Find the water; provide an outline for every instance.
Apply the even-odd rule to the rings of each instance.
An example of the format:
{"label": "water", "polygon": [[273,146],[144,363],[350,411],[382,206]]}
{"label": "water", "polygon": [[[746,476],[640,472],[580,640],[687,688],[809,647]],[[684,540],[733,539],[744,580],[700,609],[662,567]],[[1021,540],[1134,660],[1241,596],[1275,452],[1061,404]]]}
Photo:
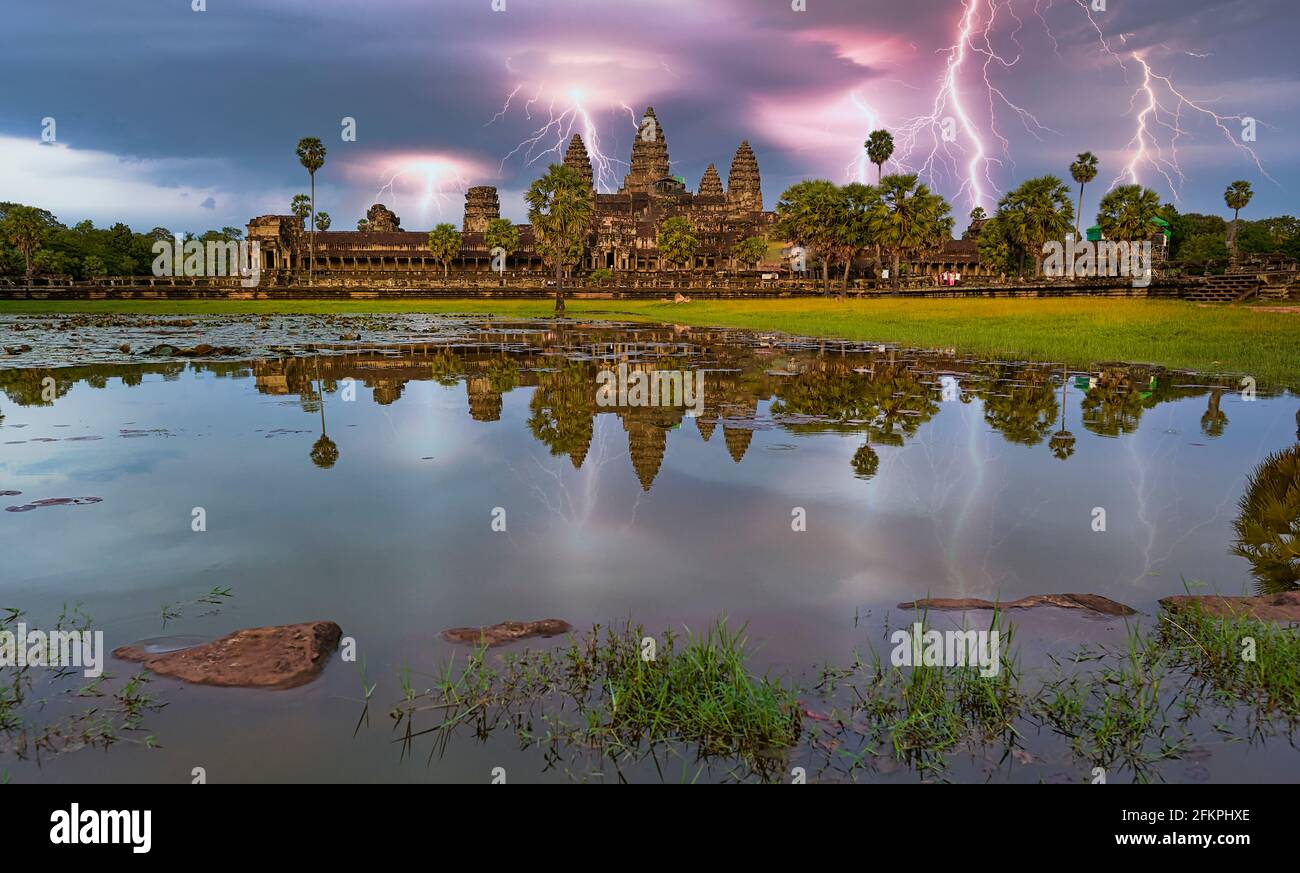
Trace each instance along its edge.
{"label": "water", "polygon": [[[403,760],[386,712],[400,698],[399,671],[431,672],[458,648],[440,639],[442,629],[556,616],[580,629],[630,618],[650,630],[704,628],[723,614],[758,646],[754,669],[804,680],[868,647],[888,651],[886,628],[911,621],[896,605],[926,595],[1002,599],[1054,592],[1097,592],[1154,617],[1157,601],[1194,580],[1225,594],[1254,593],[1263,583],[1230,548],[1245,477],[1268,454],[1296,443],[1296,397],[1261,384],[1250,400],[1233,380],[1116,364],[1076,373],[1048,363],[978,360],[941,352],[665,326],[489,322],[393,316],[373,319],[203,319],[176,329],[112,318],[58,329],[39,319],[14,320],[32,329],[3,334],[34,346],[19,369],[0,370],[0,490],[4,507],[42,499],[98,497],[101,502],[0,513],[0,605],[23,608],[34,626],[76,602],[105,633],[107,649],[147,639],[209,639],[242,627],[331,619],[355,640],[368,682],[379,684],[361,729],[362,666],[334,659],[315,683],[285,692],[207,688],[156,677],[149,689],[169,705],[144,720],[160,749],[133,742],[57,755],[0,758],[14,781],[189,781],[196,766],[214,781],[486,781],[491,767],[506,766],[513,782],[573,778],[508,737],[459,737],[429,762],[425,745]],[[599,407],[595,374],[617,362],[704,374],[701,414],[678,407]],[[1284,739],[1264,745],[1218,743],[1199,760],[1165,767],[1161,779],[1293,780],[1300,768]],[[1124,621],[1049,608],[1015,613],[1024,656],[1034,663],[1083,643],[1123,643]],[[1039,766],[1014,768],[970,754],[956,772],[971,778],[1079,780],[1078,767],[1046,737]],[[244,349],[233,359],[143,361],[116,348],[202,342]],[[680,778],[646,766],[632,769],[639,778]],[[216,604],[195,602],[216,587],[232,590]],[[120,680],[135,666],[113,660],[108,671]],[[207,531],[191,530],[196,508],[204,510]],[[961,614],[942,614],[935,625],[957,627]],[[905,767],[882,778],[915,780]],[[58,398],[41,401],[50,376]]]}

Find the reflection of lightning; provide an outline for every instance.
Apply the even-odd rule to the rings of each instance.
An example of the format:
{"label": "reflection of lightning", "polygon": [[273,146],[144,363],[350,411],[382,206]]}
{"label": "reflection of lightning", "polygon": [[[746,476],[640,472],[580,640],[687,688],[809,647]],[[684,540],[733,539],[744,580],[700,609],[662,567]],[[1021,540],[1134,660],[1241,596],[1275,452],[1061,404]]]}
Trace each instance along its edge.
{"label": "reflection of lightning", "polygon": [[[583,106],[584,92],[579,88],[571,88],[561,96],[552,94],[547,103],[547,118],[545,123],[503,157],[498,168],[500,172],[508,160],[519,153],[529,167],[548,155],[562,159],[569,141],[574,133],[578,133],[582,139],[592,163],[594,182],[598,191],[609,192],[617,189],[619,178],[615,165],[627,164],[604,153],[601,148],[599,132],[590,112]],[[547,89],[546,83],[538,83],[533,95],[524,105],[525,118],[532,119],[532,106],[541,101]],[[487,124],[493,123],[509,112],[512,100],[524,85],[517,85],[507,96],[502,107]],[[632,113],[624,103],[621,107]],[[633,114],[633,127],[637,123]]]}

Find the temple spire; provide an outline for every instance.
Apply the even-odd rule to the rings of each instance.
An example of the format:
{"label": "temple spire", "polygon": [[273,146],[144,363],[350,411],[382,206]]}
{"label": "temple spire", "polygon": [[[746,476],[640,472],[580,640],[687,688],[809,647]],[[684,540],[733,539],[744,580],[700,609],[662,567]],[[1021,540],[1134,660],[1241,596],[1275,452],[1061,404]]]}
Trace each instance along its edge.
{"label": "temple spire", "polygon": [[757,212],[762,211],[761,181],[757,161],[747,140],[742,141],[735,154],[729,171],[727,197],[732,210],[740,212]]}
{"label": "temple spire", "polygon": [[721,179],[714,164],[710,163],[706,169],[699,185],[698,194],[702,196],[723,196],[724,192]]}
{"label": "temple spire", "polygon": [[565,166],[575,170],[584,180],[588,189],[594,189],[594,177],[592,165],[588,152],[582,139],[578,134],[574,134],[569,143],[563,162]]}

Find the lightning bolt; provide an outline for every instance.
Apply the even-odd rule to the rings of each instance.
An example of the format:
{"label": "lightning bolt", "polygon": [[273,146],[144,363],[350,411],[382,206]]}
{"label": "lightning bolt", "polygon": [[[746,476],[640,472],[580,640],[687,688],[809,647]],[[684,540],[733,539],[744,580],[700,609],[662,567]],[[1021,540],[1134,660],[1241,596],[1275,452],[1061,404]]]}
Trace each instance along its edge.
{"label": "lightning bolt", "polygon": [[[1157,73],[1140,50],[1128,51],[1126,56],[1140,68],[1142,78],[1130,98],[1129,110],[1134,116],[1134,133],[1124,148],[1129,156],[1124,168],[1111,182],[1111,188],[1126,179],[1131,184],[1141,184],[1139,170],[1147,166],[1163,178],[1175,200],[1181,199],[1181,190],[1185,177],[1178,159],[1178,139],[1188,134],[1181,124],[1184,114],[1195,114],[1210,119],[1232,147],[1243,153],[1264,177],[1276,182],[1267,172],[1253,149],[1233,136],[1226,123],[1245,121],[1242,115],[1219,115],[1204,105],[1205,101],[1192,100],[1177,87],[1170,76]],[[1125,82],[1129,82],[1129,69],[1123,54],[1114,50],[1085,0],[1074,0],[1094,30],[1100,49],[1124,72]],[[1186,51],[1190,57],[1202,58],[1210,55]],[[1117,36],[1121,43],[1128,41],[1123,33]],[[1167,134],[1163,144],[1159,134],[1162,130]]]}
{"label": "lightning bolt", "polygon": [[[971,208],[988,205],[999,190],[993,174],[1004,165],[1015,166],[1008,138],[999,130],[998,116],[1009,110],[1029,134],[1042,142],[1045,134],[1060,135],[1011,99],[996,81],[997,73],[1012,70],[1025,54],[1019,38],[1026,20],[1016,9],[1017,0],[960,0],[961,11],[952,44],[938,52],[945,59],[928,112],[889,124],[854,91],[848,97],[867,131],[883,125],[894,131],[896,150],[890,162],[903,172],[915,172],[933,188],[957,189],[953,200],[965,200]],[[1176,200],[1186,179],[1178,158],[1179,139],[1189,135],[1184,120],[1196,116],[1208,121],[1267,179],[1274,182],[1252,147],[1235,136],[1229,125],[1244,123],[1245,116],[1216,113],[1205,100],[1191,98],[1169,75],[1156,70],[1144,51],[1113,46],[1085,0],[1074,0],[1091,28],[1104,58],[1122,71],[1124,81],[1134,87],[1127,112],[1134,124],[1132,136],[1122,149],[1123,165],[1110,187],[1126,180],[1137,185],[1144,172],[1159,174]],[[1058,59],[1061,55],[1059,42],[1046,18],[1055,0],[1032,0],[1032,10]],[[858,142],[845,169],[846,178],[867,181],[868,162]],[[995,37],[1002,32],[1015,48],[1015,55],[995,48]],[[982,123],[972,111],[976,103],[986,104]],[[1184,50],[1179,53],[1199,59],[1210,55]],[[1126,43],[1126,34],[1115,38]]]}
{"label": "lightning bolt", "polygon": [[[523,111],[526,118],[532,120],[533,106],[546,99],[547,113],[545,122],[506,154],[501,160],[498,172],[503,172],[507,161],[519,154],[528,167],[548,156],[562,159],[568,143],[574,133],[580,134],[592,163],[594,182],[598,191],[608,193],[617,190],[620,177],[617,167],[626,163],[602,151],[600,133],[591,113],[584,105],[584,92],[579,88],[570,88],[558,94],[544,82],[537,82],[532,96],[524,104]],[[508,93],[502,107],[485,126],[505,118],[510,111],[512,101],[525,84],[520,84]],[[625,104],[619,105],[631,115],[634,131],[637,127],[634,112]]]}
{"label": "lightning bolt", "polygon": [[469,180],[450,163],[435,159],[410,161],[389,174],[387,180],[377,190],[374,201],[381,204],[386,191],[392,198],[393,206],[397,208],[397,181],[409,176],[423,177],[423,192],[419,201],[421,215],[428,215],[432,208],[441,215],[445,207],[458,201],[452,199],[461,197],[469,186]]}

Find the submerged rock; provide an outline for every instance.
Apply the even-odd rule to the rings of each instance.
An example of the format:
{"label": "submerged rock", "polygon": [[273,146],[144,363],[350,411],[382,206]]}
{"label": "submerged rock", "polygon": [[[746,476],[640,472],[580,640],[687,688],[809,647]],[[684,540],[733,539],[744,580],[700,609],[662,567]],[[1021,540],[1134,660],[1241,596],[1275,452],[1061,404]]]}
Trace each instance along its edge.
{"label": "submerged rock", "polygon": [[140,661],[145,668],[155,673],[180,679],[186,682],[230,687],[291,688],[305,684],[315,679],[323,669],[327,658],[337,647],[341,637],[341,628],[333,621],[317,621],[298,624],[273,626],[239,630],[211,642],[180,650],[159,652],[151,640],[114,650],[113,656],[123,660]]}
{"label": "submerged rock", "polygon": [[1247,617],[1262,621],[1300,623],[1300,590],[1260,596],[1186,595],[1180,595],[1163,598],[1159,602],[1164,609],[1171,612],[1198,608],[1207,616],[1224,618]]}
{"label": "submerged rock", "polygon": [[1000,603],[976,598],[930,598],[899,604],[900,609],[973,610],[998,608],[1005,609],[1022,609],[1042,606],[1081,609],[1104,615],[1123,616],[1136,614],[1136,610],[1123,604],[1095,594],[1064,593],[1027,596],[1019,599]]}
{"label": "submerged rock", "polygon": [[27,504],[6,507],[6,512],[25,512],[44,507],[68,505],[88,505],[102,502],[103,498],[97,497],[81,497],[79,498],[49,498],[33,501]]}
{"label": "submerged rock", "polygon": [[241,354],[241,348],[229,346],[214,346],[204,343],[188,349],[181,348],[168,344],[156,345],[141,354],[147,356],[160,357],[187,357],[233,356]]}
{"label": "submerged rock", "polygon": [[487,627],[464,627],[448,629],[443,632],[443,637],[450,642],[472,645],[485,644],[492,647],[536,636],[547,638],[569,632],[572,628],[567,622],[557,619],[544,619],[544,620],[524,622],[516,621],[507,621]]}

